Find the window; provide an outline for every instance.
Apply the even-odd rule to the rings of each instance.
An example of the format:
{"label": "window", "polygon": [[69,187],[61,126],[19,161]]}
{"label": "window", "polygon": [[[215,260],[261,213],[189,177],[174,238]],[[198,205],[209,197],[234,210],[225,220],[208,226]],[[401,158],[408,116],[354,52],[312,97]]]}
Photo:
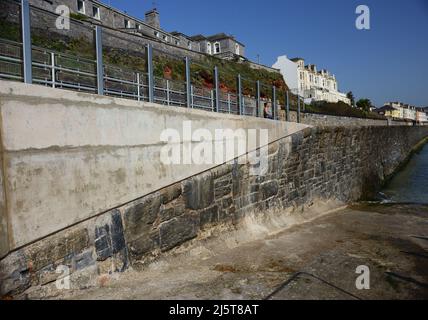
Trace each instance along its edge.
{"label": "window", "polygon": [[125,28],[131,28],[131,25],[130,20],[126,19],[124,19],[124,22]]}
{"label": "window", "polygon": [[211,43],[207,43],[207,52],[208,54],[212,54],[212,50]]}
{"label": "window", "polygon": [[138,30],[142,29],[141,28],[141,26],[137,23],[136,22],[135,28]]}
{"label": "window", "polygon": [[239,44],[235,43],[235,54],[240,55],[240,49]]}
{"label": "window", "polygon": [[77,3],[77,9],[79,13],[85,14],[85,4],[83,0],[78,0]]}
{"label": "window", "polygon": [[181,43],[177,40],[176,39],[175,43],[178,47],[180,44]]}
{"label": "window", "polygon": [[94,6],[93,7],[92,14],[93,18],[98,19],[99,21],[100,17],[100,11],[98,7]]}
{"label": "window", "polygon": [[167,35],[163,35],[163,40],[167,42],[168,42],[168,36]]}
{"label": "window", "polygon": [[158,31],[154,31],[154,35],[158,38],[160,37],[160,35]]}
{"label": "window", "polygon": [[215,42],[214,45],[214,54],[217,54],[221,52],[220,44],[219,42]]}
{"label": "window", "polygon": [[192,50],[192,44],[189,40],[187,45],[188,49]]}

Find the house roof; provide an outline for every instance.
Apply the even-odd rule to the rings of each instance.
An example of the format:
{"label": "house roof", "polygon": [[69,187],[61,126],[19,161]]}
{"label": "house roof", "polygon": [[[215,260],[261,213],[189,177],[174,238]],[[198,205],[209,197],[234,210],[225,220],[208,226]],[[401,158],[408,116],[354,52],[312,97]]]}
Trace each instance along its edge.
{"label": "house roof", "polygon": [[385,111],[389,111],[398,110],[390,105],[383,105],[385,106],[376,109],[376,112]]}
{"label": "house roof", "polygon": [[195,35],[188,38],[194,41],[200,41],[204,40],[215,41],[226,39],[231,39],[239,44],[244,47],[246,46],[242,43],[236,40],[234,36],[223,33],[220,33],[209,36],[205,36],[201,34]]}
{"label": "house roof", "polygon": [[191,37],[190,37],[187,35],[181,32],[175,31],[173,31],[169,33],[177,37],[180,36],[181,36],[187,39],[192,40]]}
{"label": "house roof", "polygon": [[189,39],[196,41],[206,40],[207,38],[201,34],[197,34],[199,35],[190,36]]}
{"label": "house roof", "polygon": [[301,60],[305,60],[304,59],[299,57],[295,57],[295,58],[290,59],[291,61],[296,62]]}
{"label": "house roof", "polygon": [[233,39],[234,41],[234,37],[230,35],[228,35],[224,33],[217,33],[219,34],[215,34],[211,36],[206,37],[211,41],[226,39]]}

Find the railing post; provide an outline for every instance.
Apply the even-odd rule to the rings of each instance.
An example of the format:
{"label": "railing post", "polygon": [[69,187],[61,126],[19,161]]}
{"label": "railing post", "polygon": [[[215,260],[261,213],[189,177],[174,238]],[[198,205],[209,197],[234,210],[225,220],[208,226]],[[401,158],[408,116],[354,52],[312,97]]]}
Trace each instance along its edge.
{"label": "railing post", "polygon": [[210,92],[211,100],[211,108],[213,112],[216,111],[215,108],[215,103],[214,99],[215,100],[214,96],[214,92],[213,88]]}
{"label": "railing post", "polygon": [[100,26],[96,26],[95,29],[96,52],[97,76],[97,88],[99,96],[104,94],[104,69],[103,64],[102,43],[102,29]]}
{"label": "railing post", "polygon": [[30,84],[32,83],[32,57],[31,38],[30,15],[30,11],[29,0],[21,0],[21,31],[22,35],[23,55],[23,70],[24,82]]}
{"label": "railing post", "polygon": [[261,113],[261,108],[260,91],[260,82],[258,79],[256,82],[256,117],[259,117]]}
{"label": "railing post", "polygon": [[229,115],[231,112],[231,96],[229,92],[228,94],[228,109]]}
{"label": "railing post", "polygon": [[51,52],[51,71],[52,87],[55,88],[56,86],[56,79],[55,62],[55,53],[53,52]]}
{"label": "railing post", "polygon": [[241,76],[242,75],[238,74],[237,79],[237,104],[238,114],[241,115],[242,115],[242,107],[243,109],[242,102],[242,97],[243,99],[242,92],[242,81]]}
{"label": "railing post", "polygon": [[139,102],[141,99],[141,95],[140,80],[140,73],[138,72],[136,73],[137,77],[137,98]]}
{"label": "railing post", "polygon": [[289,92],[287,89],[286,94],[286,120],[288,123],[289,119],[289,115],[290,111],[289,104]]}
{"label": "railing post", "polygon": [[190,72],[190,59],[187,57],[185,57],[185,67],[186,85],[187,108],[193,108],[192,95],[191,77]]}
{"label": "railing post", "polygon": [[170,103],[170,88],[169,81],[167,78],[166,83],[166,92],[167,104],[169,107]]}
{"label": "railing post", "polygon": [[297,95],[298,104],[297,115],[297,122],[300,123],[300,97],[301,96]]}
{"label": "railing post", "polygon": [[278,114],[277,106],[276,95],[276,88],[273,84],[272,89],[272,116],[273,120],[277,120]]}
{"label": "railing post", "polygon": [[193,108],[194,103],[193,98],[194,91],[193,89],[193,85],[190,85],[190,94],[188,94],[188,97],[190,97],[190,108]]}
{"label": "railing post", "polygon": [[246,112],[245,105],[245,96],[242,95],[242,108],[241,115],[246,115],[245,110]]}
{"label": "railing post", "polygon": [[215,101],[214,110],[215,112],[219,112],[220,101],[219,100],[220,97],[219,92],[219,79],[218,68],[216,65],[214,68],[214,82],[215,98],[214,96]]}
{"label": "railing post", "polygon": [[154,86],[153,67],[153,50],[151,45],[147,43],[146,50],[147,65],[148,83],[148,98],[149,102],[154,102]]}

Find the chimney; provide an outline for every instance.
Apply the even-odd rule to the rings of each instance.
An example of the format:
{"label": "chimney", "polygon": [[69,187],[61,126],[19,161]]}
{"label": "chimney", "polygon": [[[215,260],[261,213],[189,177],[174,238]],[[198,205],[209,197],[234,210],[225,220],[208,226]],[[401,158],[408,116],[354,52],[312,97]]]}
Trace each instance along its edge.
{"label": "chimney", "polygon": [[153,9],[145,13],[145,22],[149,25],[156,28],[160,29],[160,21],[159,14],[156,8]]}

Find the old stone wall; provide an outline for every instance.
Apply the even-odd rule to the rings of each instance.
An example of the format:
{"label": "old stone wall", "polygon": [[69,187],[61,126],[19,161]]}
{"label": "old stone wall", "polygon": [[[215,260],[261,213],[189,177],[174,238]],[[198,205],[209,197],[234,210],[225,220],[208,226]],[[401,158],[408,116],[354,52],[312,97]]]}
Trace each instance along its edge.
{"label": "old stone wall", "polygon": [[228,163],[183,180],[74,226],[13,252],[0,262],[1,293],[11,295],[24,292],[31,294],[32,290],[51,292],[56,290],[55,283],[57,267],[65,265],[69,268],[71,288],[82,288],[100,283],[104,274],[123,271],[131,265],[136,266],[201,235],[203,231],[218,225],[238,225],[243,217],[252,213],[287,208],[301,209],[310,206],[320,200],[336,200],[345,204],[371,195],[381,184],[410,154],[413,146],[428,136],[428,127],[416,127],[396,126],[392,127],[366,126],[362,127],[318,127],[308,128],[270,144],[269,151],[269,170],[265,176],[250,176],[251,164]]}

